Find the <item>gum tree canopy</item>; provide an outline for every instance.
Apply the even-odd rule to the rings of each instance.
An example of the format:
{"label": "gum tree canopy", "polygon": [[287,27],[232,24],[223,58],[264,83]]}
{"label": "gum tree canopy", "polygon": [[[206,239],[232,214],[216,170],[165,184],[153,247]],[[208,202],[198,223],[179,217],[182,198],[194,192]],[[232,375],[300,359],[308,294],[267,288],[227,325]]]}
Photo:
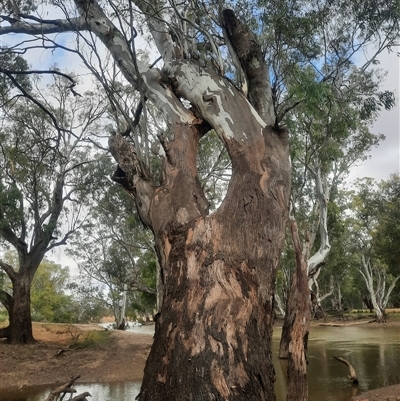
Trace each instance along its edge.
{"label": "gum tree canopy", "polygon": [[[275,278],[288,216],[290,184],[290,169],[287,131],[280,123],[285,113],[303,100],[288,92],[284,80],[292,66],[318,60],[320,78],[333,82],[342,70],[351,68],[351,59],[357,49],[351,41],[356,37],[339,28],[339,22],[350,28],[348,15],[355,16],[360,50],[372,40],[374,27],[380,25],[383,16],[376,14],[375,25],[366,22],[376,9],[363,4],[389,8],[389,2],[312,2],[279,0],[264,2],[185,1],[179,3],[173,0],[135,1],[58,0],[51,3],[66,14],[64,19],[41,18],[39,12],[20,11],[20,3],[29,8],[29,3],[9,0],[10,10],[2,19],[10,24],[0,28],[0,33],[22,33],[37,37],[41,46],[64,49],[78,54],[107,90],[116,113],[125,120],[109,140],[110,150],[118,164],[114,179],[125,187],[135,201],[143,223],[153,231],[161,269],[162,302],[153,345],[147,363],[139,400],[274,400],[274,373],[271,357],[271,348]],[[204,183],[200,180],[197,168],[199,140],[211,132],[217,135],[230,157],[232,173],[226,195],[216,210],[210,213]],[[135,111],[119,101],[118,80],[110,80],[110,71],[117,71],[141,97]],[[149,67],[137,53],[138,33],[143,34],[161,56],[159,63]],[[63,35],[53,35],[68,31],[77,33],[72,49],[68,47],[68,40],[57,43]],[[150,141],[155,143],[161,163],[157,169],[149,155]],[[330,37],[323,34],[328,23],[333,30]],[[115,64],[107,69],[108,54]],[[376,41],[382,49],[389,43]],[[333,21],[332,11],[341,16]],[[151,132],[158,126],[157,139]]]}

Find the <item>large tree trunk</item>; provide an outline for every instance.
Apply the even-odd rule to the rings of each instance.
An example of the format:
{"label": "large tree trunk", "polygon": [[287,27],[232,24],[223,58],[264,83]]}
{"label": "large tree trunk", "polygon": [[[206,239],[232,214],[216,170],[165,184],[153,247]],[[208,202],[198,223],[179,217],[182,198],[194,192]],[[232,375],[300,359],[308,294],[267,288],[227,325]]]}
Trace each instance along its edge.
{"label": "large tree trunk", "polygon": [[31,279],[29,274],[26,272],[23,274],[18,274],[18,279],[13,284],[13,295],[10,301],[9,314],[9,326],[7,329],[7,341],[11,344],[26,344],[35,342],[33,335],[30,307],[30,297]]}
{"label": "large tree trunk", "polygon": [[[269,126],[254,134],[248,133],[248,140],[239,142],[232,138],[227,146],[232,159],[233,176],[225,199],[217,211],[208,216],[208,206],[197,178],[196,159],[199,131],[195,125],[175,124],[174,142],[168,143],[164,183],[156,191],[151,203],[150,216],[160,260],[164,290],[161,312],[158,319],[154,342],[146,365],[140,400],[274,400],[274,374],[271,351],[275,278],[287,221],[290,172],[285,134],[276,132]],[[113,140],[112,149],[119,146],[118,161],[124,164],[122,139],[117,135]],[[255,125],[252,116],[243,114],[243,125],[250,129]],[[241,111],[231,110],[231,116]]]}
{"label": "large tree trunk", "polygon": [[[251,400],[274,400],[274,371],[272,363],[272,334],[275,279],[288,217],[290,185],[290,167],[287,131],[274,126],[275,119],[271,110],[272,98],[268,93],[262,103],[268,102],[268,109],[256,110],[242,94],[216,71],[189,60],[175,60],[166,58],[161,76],[154,71],[143,80],[147,93],[154,102],[165,100],[161,107],[168,112],[168,138],[159,135],[164,152],[161,186],[155,187],[133,146],[117,133],[110,140],[110,150],[119,165],[118,173],[114,178],[124,186],[135,200],[141,220],[153,230],[161,271],[163,294],[153,345],[145,369],[141,392],[138,399],[142,401],[175,400]],[[228,151],[232,164],[232,176],[226,196],[217,211],[209,215],[208,204],[198,178],[196,163],[199,138],[213,127]],[[229,33],[234,44],[243,39],[248,51],[240,54],[241,62],[251,64],[254,73],[267,82],[269,78],[261,49],[249,35],[245,34],[231,14]],[[183,97],[193,105],[193,109],[185,109],[178,97]],[[159,52],[166,55],[165,41],[159,41]]]}
{"label": "large tree trunk", "polygon": [[[275,275],[283,238],[287,206],[283,186],[276,195],[281,203],[273,198],[273,193],[265,191],[269,184],[263,181],[259,171],[250,168],[246,154],[237,167],[242,170],[235,175],[226,200],[216,213],[157,233],[158,243],[162,243],[165,260],[163,269],[166,284],[163,304],[154,343],[146,367],[140,400],[255,400],[274,399],[274,374],[271,357],[271,349],[273,314],[273,299]],[[185,219],[185,209],[190,209],[195,200],[189,201],[180,209],[178,204],[176,212],[180,219]],[[177,190],[183,194],[188,188],[180,185]],[[272,173],[266,180],[275,180]]]}

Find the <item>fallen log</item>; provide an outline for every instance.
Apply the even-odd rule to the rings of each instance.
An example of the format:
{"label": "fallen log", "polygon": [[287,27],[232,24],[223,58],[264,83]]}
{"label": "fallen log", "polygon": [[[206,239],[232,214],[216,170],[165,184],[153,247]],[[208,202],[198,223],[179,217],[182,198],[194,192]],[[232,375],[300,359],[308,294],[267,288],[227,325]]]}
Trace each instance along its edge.
{"label": "fallen log", "polygon": [[69,400],[70,401],[88,401],[87,398],[87,397],[91,397],[91,394],[89,392],[85,392],[81,394],[76,396]]}
{"label": "fallen log", "polygon": [[354,384],[358,384],[359,381],[358,380],[355,369],[354,368],[349,361],[339,356],[334,356],[334,358],[348,366],[350,375],[349,377],[352,381]]}
{"label": "fallen log", "polygon": [[350,326],[363,325],[376,322],[376,319],[371,319],[373,320],[364,321],[366,320],[352,322],[340,323],[334,323],[330,322],[324,323],[319,323],[318,326],[338,327],[346,327]]}
{"label": "fallen log", "polygon": [[64,396],[67,392],[71,394],[76,392],[76,390],[71,387],[74,382],[79,378],[80,378],[80,375],[77,375],[72,377],[71,378],[67,383],[63,385],[58,387],[52,391],[50,393],[46,400],[47,401],[57,401],[60,395]]}

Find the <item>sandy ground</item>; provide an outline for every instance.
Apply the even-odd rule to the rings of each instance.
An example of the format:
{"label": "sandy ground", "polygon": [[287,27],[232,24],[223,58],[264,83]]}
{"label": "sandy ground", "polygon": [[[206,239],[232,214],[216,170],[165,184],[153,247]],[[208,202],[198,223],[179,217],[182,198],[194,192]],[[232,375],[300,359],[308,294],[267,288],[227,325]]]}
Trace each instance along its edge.
{"label": "sandy ground", "polygon": [[[81,340],[85,340],[91,331],[104,330],[96,325],[74,325],[72,334],[70,325],[48,324],[42,324],[34,323],[34,336],[38,343],[30,345],[9,345],[0,341],[0,390],[21,389],[26,386],[50,384],[63,384],[71,377],[78,374],[82,375],[79,382],[142,381],[144,367],[153,339],[151,335],[139,334],[117,331],[111,331],[104,341],[81,348],[73,349],[66,346],[77,337],[79,331]],[[58,355],[61,349],[68,350]]]}
{"label": "sandy ground", "polygon": [[[12,390],[22,390],[28,386],[56,384],[63,384],[71,377],[77,374],[81,375],[80,382],[90,382],[94,383],[120,381],[142,381],[144,367],[153,339],[151,335],[117,331],[111,331],[101,336],[102,340],[86,347],[74,348],[67,346],[79,337],[80,340],[90,339],[91,333],[104,330],[96,325],[74,325],[46,324],[34,323],[34,336],[37,340],[37,344],[27,345],[8,345],[4,342],[0,342],[0,395]],[[400,401],[400,384],[368,392],[353,398],[351,400],[376,401]],[[59,350],[67,350],[60,354]],[[352,322],[358,325],[362,322]],[[349,321],[347,325],[353,324]]]}
{"label": "sandy ground", "polygon": [[353,401],[400,401],[400,384],[386,387],[380,389],[374,390],[369,391],[355,397],[350,398]]}

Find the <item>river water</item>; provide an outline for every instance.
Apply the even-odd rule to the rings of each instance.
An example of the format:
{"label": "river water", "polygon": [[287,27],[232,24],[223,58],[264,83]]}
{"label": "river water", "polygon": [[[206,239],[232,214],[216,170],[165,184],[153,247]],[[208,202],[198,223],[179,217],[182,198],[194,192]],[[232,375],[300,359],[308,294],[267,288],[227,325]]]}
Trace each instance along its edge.
{"label": "river water", "polygon": [[[389,385],[400,383],[400,329],[395,327],[370,327],[364,326],[330,327],[311,327],[308,350],[309,401],[347,401],[350,397],[365,391]],[[95,384],[91,383],[75,385],[78,393],[87,391],[91,393],[93,401],[133,401],[140,390],[140,383],[128,382],[116,382],[118,383]],[[286,397],[285,361],[279,360],[276,356],[278,351],[281,329],[275,329],[273,346],[276,375],[276,387],[277,401],[285,401]],[[49,393],[50,388],[32,388],[18,394],[8,394],[5,399],[0,393],[0,401],[43,401]],[[360,382],[358,386],[353,386],[348,379],[348,367],[334,359],[334,355],[338,355],[350,361],[355,368]],[[152,326],[144,326],[131,328],[130,331],[152,335]]]}

